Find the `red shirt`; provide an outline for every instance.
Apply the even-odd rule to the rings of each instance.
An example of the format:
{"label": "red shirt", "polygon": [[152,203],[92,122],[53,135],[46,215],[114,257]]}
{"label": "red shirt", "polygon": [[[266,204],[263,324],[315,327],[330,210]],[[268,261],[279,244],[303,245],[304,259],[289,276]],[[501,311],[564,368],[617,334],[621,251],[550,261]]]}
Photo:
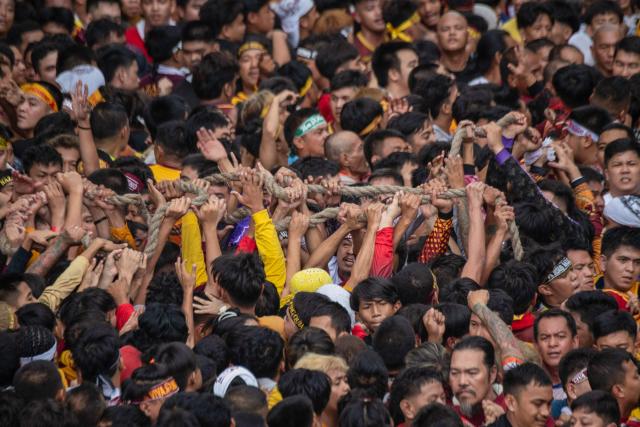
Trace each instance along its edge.
{"label": "red shirt", "polygon": [[[466,419],[470,423],[477,427],[485,426],[485,418],[484,411],[480,410],[475,414],[471,418],[462,413],[459,406],[455,405],[453,408],[458,415],[462,418]],[[496,397],[497,398],[493,401],[501,407],[506,411],[507,409],[504,397],[505,395],[501,394]]]}

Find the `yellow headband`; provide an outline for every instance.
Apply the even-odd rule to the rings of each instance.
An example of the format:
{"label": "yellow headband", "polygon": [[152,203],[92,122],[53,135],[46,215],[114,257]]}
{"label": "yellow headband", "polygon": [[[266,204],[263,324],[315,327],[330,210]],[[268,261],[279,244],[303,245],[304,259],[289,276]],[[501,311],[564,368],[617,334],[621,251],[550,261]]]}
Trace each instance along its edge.
{"label": "yellow headband", "polygon": [[179,392],[179,388],[174,378],[170,377],[168,379],[150,389],[147,394],[143,397],[141,401],[136,401],[130,403],[137,405],[143,402],[156,401],[160,399],[167,398]]}
{"label": "yellow headband", "polygon": [[267,50],[264,45],[258,42],[254,41],[249,41],[251,42],[247,42],[240,46],[238,50],[238,57],[239,57],[244,53],[249,50],[259,50],[264,52],[268,51]]}
{"label": "yellow headband", "polygon": [[312,77],[310,76],[307,80],[304,85],[300,90],[300,97],[304,97],[308,92],[310,89],[312,85],[313,81]]}
{"label": "yellow headband", "polygon": [[376,129],[376,128],[380,123],[382,120],[382,115],[378,115],[362,130],[359,132],[359,136],[363,136],[367,135]]}
{"label": "yellow headband", "polygon": [[1,136],[0,137],[0,149],[5,149],[9,146],[10,142],[6,139]]}
{"label": "yellow headband", "polygon": [[394,40],[398,39],[407,42],[411,42],[414,40],[410,36],[404,33],[407,30],[420,21],[420,18],[417,12],[409,18],[396,27],[389,23],[386,24],[386,27],[390,40]]}
{"label": "yellow headband", "polygon": [[46,87],[38,83],[27,83],[20,86],[21,90],[27,94],[31,94],[37,97],[48,105],[54,112],[58,112],[58,106],[54,98]]}
{"label": "yellow headband", "polygon": [[300,330],[304,328],[304,324],[300,318],[294,306],[293,299],[289,305],[288,310],[291,319],[295,325]]}

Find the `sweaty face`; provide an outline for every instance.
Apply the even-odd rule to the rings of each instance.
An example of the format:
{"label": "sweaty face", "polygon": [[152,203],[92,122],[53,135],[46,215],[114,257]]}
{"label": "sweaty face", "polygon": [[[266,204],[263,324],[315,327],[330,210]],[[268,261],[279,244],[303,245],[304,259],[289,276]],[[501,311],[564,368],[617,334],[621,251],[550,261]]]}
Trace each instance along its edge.
{"label": "sweaty face", "polygon": [[548,37],[551,32],[552,28],[552,22],[549,16],[545,14],[541,14],[531,26],[523,29],[522,33],[524,40],[528,42],[539,39]]}
{"label": "sweaty face", "polygon": [[492,384],[495,380],[495,367],[489,368],[484,363],[484,351],[473,349],[462,350],[454,351],[451,357],[449,380],[453,394],[457,398],[464,413],[470,414],[473,407],[489,396],[492,390]]}
{"label": "sweaty face", "polygon": [[635,194],[640,186],[640,159],[634,151],[627,151],[615,155],[611,158],[606,166],[605,173],[609,186],[609,190],[612,196],[616,197],[624,195]]}
{"label": "sweaty face", "polygon": [[636,73],[640,72],[640,55],[630,52],[619,50],[615,56],[613,64],[612,71],[614,76],[621,76],[627,78],[629,78]]}
{"label": "sweaty face", "polygon": [[375,300],[360,301],[358,312],[358,316],[363,322],[369,331],[372,333],[376,331],[378,326],[387,318],[393,316],[399,308],[399,303],[393,303],[380,299],[373,299]]}
{"label": "sweaty face", "polygon": [[576,336],[573,336],[565,318],[558,316],[542,319],[538,324],[538,334],[536,338],[536,345],[545,365],[553,369],[557,368],[563,356],[571,350],[577,347],[578,341]]}
{"label": "sweaty face", "polygon": [[385,23],[382,16],[381,0],[366,0],[368,1],[358,2],[355,7],[356,13],[356,21],[360,23],[362,27],[374,32],[383,32],[385,29]]}
{"label": "sweaty face", "polygon": [[468,26],[465,18],[457,13],[448,13],[440,18],[437,28],[437,34],[438,44],[443,52],[458,52],[465,49],[467,42],[468,34],[467,30]]}
{"label": "sweaty face", "polygon": [[630,335],[628,331],[618,331],[607,335],[600,337],[596,340],[596,345],[599,350],[602,350],[608,348],[615,348],[624,350],[634,355],[635,349],[635,342],[634,337]]}
{"label": "sweaty face", "polygon": [[628,292],[631,288],[633,284],[640,274],[640,250],[634,248],[630,246],[621,246],[609,256],[602,256],[602,264],[604,272],[605,282],[606,286],[623,292]]}
{"label": "sweaty face", "polygon": [[150,26],[162,26],[168,24],[175,7],[175,2],[172,0],[142,0],[142,10],[145,19]]}
{"label": "sweaty face", "polygon": [[593,260],[588,252],[584,250],[567,250],[567,256],[571,261],[573,266],[573,270],[576,275],[579,286],[578,291],[594,290],[595,266]]}
{"label": "sweaty face", "polygon": [[35,128],[38,121],[43,117],[51,112],[51,108],[39,98],[31,94],[27,94],[22,102],[18,107],[17,112],[17,125],[19,129],[29,131]]}
{"label": "sweaty face", "polygon": [[553,399],[552,386],[542,386],[532,382],[523,389],[518,392],[516,396],[508,395],[506,399],[509,413],[516,420],[515,425],[534,427],[544,427],[550,415],[551,403]]}
{"label": "sweaty face", "polygon": [[354,263],[355,259],[353,251],[353,242],[350,235],[343,239],[336,253],[337,262],[338,270],[341,275],[346,275],[350,274],[352,268]]}

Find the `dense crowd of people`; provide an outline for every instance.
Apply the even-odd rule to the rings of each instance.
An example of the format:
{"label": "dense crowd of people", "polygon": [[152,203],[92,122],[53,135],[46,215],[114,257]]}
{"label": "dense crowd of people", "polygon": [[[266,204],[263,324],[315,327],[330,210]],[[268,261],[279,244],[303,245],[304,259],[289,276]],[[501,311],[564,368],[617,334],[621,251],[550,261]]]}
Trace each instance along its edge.
{"label": "dense crowd of people", "polygon": [[449,427],[640,426],[640,142],[640,1],[625,0],[0,0],[0,425],[27,427],[349,427],[424,426]]}

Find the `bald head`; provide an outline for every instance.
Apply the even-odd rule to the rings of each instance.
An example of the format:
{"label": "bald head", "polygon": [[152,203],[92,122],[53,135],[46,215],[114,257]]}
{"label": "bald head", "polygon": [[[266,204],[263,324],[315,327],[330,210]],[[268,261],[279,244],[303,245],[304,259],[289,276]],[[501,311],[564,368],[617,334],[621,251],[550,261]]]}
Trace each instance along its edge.
{"label": "bald head", "polygon": [[438,22],[437,29],[437,34],[438,44],[440,48],[445,54],[448,52],[457,52],[465,49],[468,36],[468,27],[466,18],[458,12],[454,11],[444,13]]}
{"label": "bald head", "polygon": [[438,24],[438,28],[449,25],[454,24],[461,24],[467,27],[467,22],[466,18],[462,14],[457,11],[452,10],[445,13],[440,17]]}
{"label": "bald head", "polygon": [[593,37],[592,54],[595,62],[596,68],[606,76],[612,75],[613,65],[615,53],[615,47],[622,37],[620,26],[608,24],[598,28],[595,32]]}
{"label": "bald head", "polygon": [[618,38],[622,38],[622,32],[620,26],[611,24],[607,24],[598,28],[593,35],[594,41],[598,40],[600,38],[605,37],[609,35],[613,35],[613,36]]}
{"label": "bald head", "polygon": [[325,143],[325,155],[327,159],[341,164],[341,160],[342,154],[352,151],[354,145],[360,143],[360,137],[355,133],[351,131],[339,131],[329,136]]}

